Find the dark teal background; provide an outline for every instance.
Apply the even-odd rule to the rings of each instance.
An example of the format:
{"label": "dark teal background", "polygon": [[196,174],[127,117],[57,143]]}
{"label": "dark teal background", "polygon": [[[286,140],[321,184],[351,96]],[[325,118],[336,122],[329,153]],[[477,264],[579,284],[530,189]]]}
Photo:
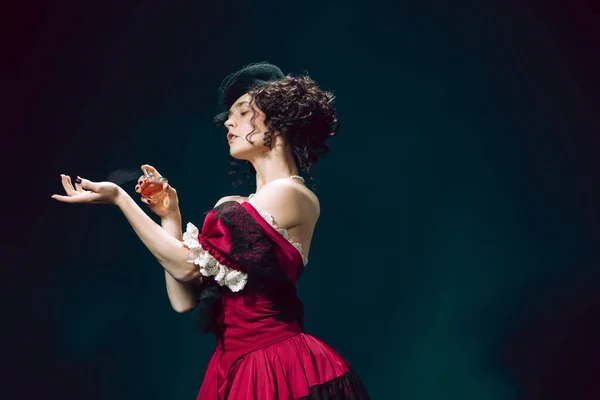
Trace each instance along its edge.
{"label": "dark teal background", "polygon": [[[585,2],[389,1],[349,2],[171,2],[131,1],[17,3],[6,8],[4,28],[8,55],[3,77],[9,184],[6,191],[4,288],[5,388],[11,399],[194,399],[215,341],[194,328],[195,312],[179,315],[169,307],[161,267],[145,249],[116,207],[76,206],[52,202],[50,195],[61,191],[59,173],[102,181],[113,171],[151,163],[178,189],[184,221],[201,224],[203,215],[223,195],[252,193],[253,187],[232,188],[228,175],[228,149],[223,133],[212,125],[217,87],[223,77],[248,63],[267,60],[290,73],[307,73],[325,88],[335,91],[342,130],[331,142],[332,151],[314,169],[322,213],[299,291],[306,308],[306,330],[327,342],[351,362],[375,399],[597,399],[600,306],[598,262],[599,216],[599,101],[598,12]],[[122,185],[134,195],[132,182]]]}

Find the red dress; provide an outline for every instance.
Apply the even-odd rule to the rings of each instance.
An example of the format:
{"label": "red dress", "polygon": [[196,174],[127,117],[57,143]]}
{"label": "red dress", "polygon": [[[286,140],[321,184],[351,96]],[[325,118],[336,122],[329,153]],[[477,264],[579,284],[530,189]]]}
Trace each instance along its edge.
{"label": "red dress", "polygon": [[303,306],[296,294],[296,283],[305,265],[300,246],[288,240],[286,230],[277,229],[269,215],[258,210],[251,201],[242,203],[231,201],[222,204],[208,212],[200,233],[191,223],[184,235],[184,243],[191,249],[187,260],[198,265],[205,278],[199,296],[199,308],[205,331],[215,333],[218,345],[209,361],[197,399],[202,400],[340,399],[369,399],[368,395],[360,379],[353,371],[349,363],[327,344],[312,336],[303,332]]}

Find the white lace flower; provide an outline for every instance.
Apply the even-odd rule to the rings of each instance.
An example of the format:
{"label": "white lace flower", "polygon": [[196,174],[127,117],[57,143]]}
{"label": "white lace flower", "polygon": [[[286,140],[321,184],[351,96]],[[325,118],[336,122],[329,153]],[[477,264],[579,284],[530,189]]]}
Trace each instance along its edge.
{"label": "white lace flower", "polygon": [[194,264],[199,265],[200,262],[200,258],[206,253],[203,248],[200,246],[190,250],[186,255],[186,261]]}
{"label": "white lace flower", "polygon": [[199,260],[200,271],[202,275],[207,276],[213,276],[217,274],[219,270],[218,263],[208,252],[205,252],[203,256]]}
{"label": "white lace flower", "polygon": [[183,242],[189,249],[193,249],[202,248],[198,240],[199,230],[196,226],[191,223],[187,223],[186,230],[183,234]]}
{"label": "white lace flower", "polygon": [[233,292],[237,292],[244,288],[247,282],[247,276],[246,274],[236,270],[231,270],[225,277],[225,285],[230,288]]}
{"label": "white lace flower", "polygon": [[217,265],[219,269],[214,279],[222,286],[224,285],[226,275],[229,273],[230,269],[227,267],[219,263],[217,263]]}

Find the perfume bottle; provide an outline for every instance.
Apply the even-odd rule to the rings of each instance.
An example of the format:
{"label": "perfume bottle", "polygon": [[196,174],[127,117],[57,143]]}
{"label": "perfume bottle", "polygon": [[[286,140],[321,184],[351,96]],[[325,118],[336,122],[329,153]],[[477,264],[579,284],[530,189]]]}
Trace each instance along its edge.
{"label": "perfume bottle", "polygon": [[148,199],[155,204],[163,200],[167,195],[163,188],[164,183],[168,182],[167,178],[163,176],[156,177],[153,173],[148,171],[149,170],[144,170],[144,177],[145,181],[140,189],[140,194],[144,197]]}

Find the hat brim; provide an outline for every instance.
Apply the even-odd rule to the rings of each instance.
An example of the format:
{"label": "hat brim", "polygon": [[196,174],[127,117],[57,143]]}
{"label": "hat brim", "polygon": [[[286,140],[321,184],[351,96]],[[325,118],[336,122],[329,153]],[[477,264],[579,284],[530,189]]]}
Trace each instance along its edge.
{"label": "hat brim", "polygon": [[284,79],[285,76],[279,67],[262,61],[261,63],[251,64],[230,75],[223,80],[219,89],[218,100],[220,113],[214,117],[214,122],[218,124],[224,123],[228,118],[228,112],[230,108],[238,98],[253,89],[264,84],[277,81]]}
{"label": "hat brim", "polygon": [[225,123],[227,121],[228,117],[228,112],[223,112],[218,114],[213,118],[213,122],[217,125],[221,125]]}

